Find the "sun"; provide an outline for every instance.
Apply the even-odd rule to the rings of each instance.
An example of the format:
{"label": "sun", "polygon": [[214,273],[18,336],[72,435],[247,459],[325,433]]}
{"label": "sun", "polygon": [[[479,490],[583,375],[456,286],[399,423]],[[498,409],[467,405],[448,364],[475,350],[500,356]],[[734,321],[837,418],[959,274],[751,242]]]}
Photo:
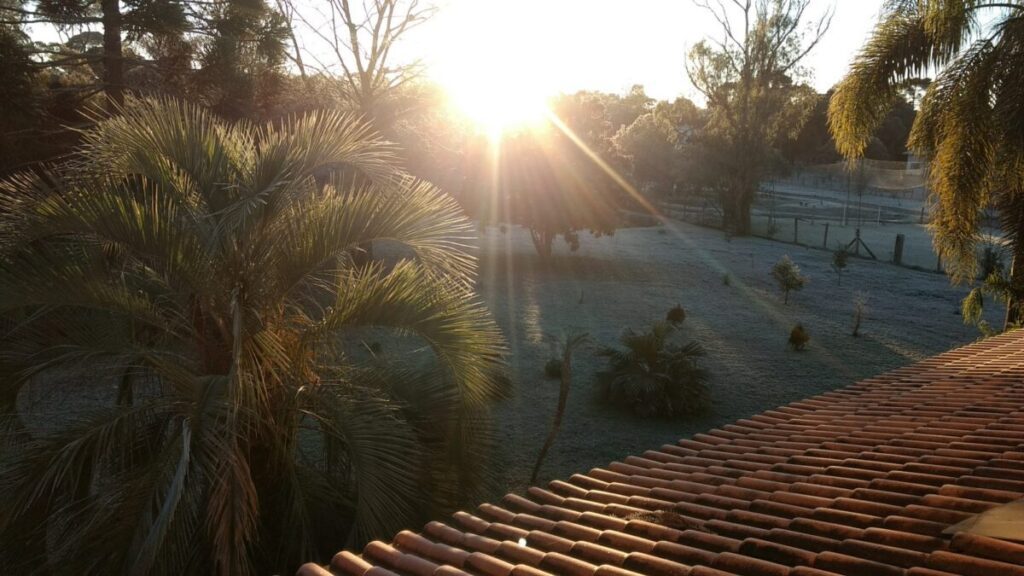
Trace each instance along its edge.
{"label": "sun", "polygon": [[548,116],[548,100],[556,91],[548,64],[550,57],[543,42],[523,36],[523,10],[514,8],[510,3],[491,0],[476,0],[455,5],[438,15],[442,32],[434,43],[435,51],[428,60],[430,74],[444,89],[452,105],[457,111],[489,134],[497,136],[507,131],[543,124]]}
{"label": "sun", "polygon": [[508,131],[530,127],[543,123],[547,116],[546,97],[529,87],[501,81],[481,82],[468,77],[463,79],[455,78],[442,83],[454,108],[487,133],[496,136]]}

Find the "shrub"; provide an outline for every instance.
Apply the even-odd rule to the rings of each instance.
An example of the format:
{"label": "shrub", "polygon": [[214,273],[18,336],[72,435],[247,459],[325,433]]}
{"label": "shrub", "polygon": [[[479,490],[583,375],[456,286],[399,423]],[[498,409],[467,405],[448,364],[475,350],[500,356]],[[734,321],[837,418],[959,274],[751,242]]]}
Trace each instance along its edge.
{"label": "shrub", "polygon": [[791,291],[798,291],[802,289],[808,281],[807,277],[802,275],[798,266],[792,261],[788,255],[784,255],[774,266],[772,270],[772,275],[777,282],[784,295],[784,303],[788,305],[788,296]]}
{"label": "shrub", "polygon": [[792,328],[789,336],[788,343],[791,348],[796,351],[803,351],[810,340],[810,336],[802,324],[798,324]]}
{"label": "shrub", "polygon": [[562,372],[562,360],[558,358],[550,358],[545,364],[544,371],[545,376],[549,379],[557,379],[561,378]]}
{"label": "shrub", "polygon": [[837,282],[841,287],[841,280],[842,274],[848,264],[849,253],[845,247],[839,247],[833,252],[833,256],[831,266],[837,275]]}
{"label": "shrub", "polygon": [[707,373],[697,362],[705,353],[696,341],[680,346],[667,341],[676,329],[669,323],[656,323],[649,332],[639,333],[628,330],[619,338],[623,348],[604,348],[598,354],[608,359],[608,368],[597,376],[602,402],[629,410],[640,416],[681,417],[690,416],[707,410],[710,404],[710,395],[706,385]]}
{"label": "shrub", "polygon": [[678,304],[669,310],[666,315],[666,321],[675,326],[679,325],[686,319],[686,311]]}
{"label": "shrub", "polygon": [[725,286],[731,286],[732,279],[730,274],[726,273],[725,275],[724,273],[722,280],[722,284]]}

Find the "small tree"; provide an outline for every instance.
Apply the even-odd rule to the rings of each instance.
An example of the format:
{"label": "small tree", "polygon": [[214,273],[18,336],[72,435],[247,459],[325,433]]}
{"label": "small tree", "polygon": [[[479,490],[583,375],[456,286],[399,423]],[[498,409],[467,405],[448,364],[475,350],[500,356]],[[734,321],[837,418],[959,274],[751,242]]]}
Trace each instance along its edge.
{"label": "small tree", "polygon": [[788,255],[784,255],[774,266],[772,270],[772,275],[777,282],[784,295],[784,304],[788,304],[788,296],[791,291],[801,291],[808,281],[807,277],[802,275],[798,266],[792,261]]}
{"label": "small tree", "polygon": [[587,333],[577,333],[567,335],[562,343],[562,350],[561,365],[559,370],[560,386],[558,402],[552,427],[539,454],[531,475],[530,484],[535,484],[542,464],[559,431],[566,406],[572,378],[572,356],[574,349],[585,343],[589,337]]}
{"label": "small tree", "polygon": [[859,292],[854,295],[853,304],[854,304],[853,325],[852,335],[859,338],[859,331],[863,318],[863,317],[867,310],[867,296],[863,293]]}
{"label": "small tree", "polygon": [[803,351],[811,338],[805,328],[800,324],[798,324],[793,327],[789,335],[788,344],[794,351]]}
{"label": "small tree", "polygon": [[841,282],[842,274],[848,264],[849,253],[845,247],[840,246],[833,252],[833,256],[831,266],[837,277],[837,282],[841,287]]}

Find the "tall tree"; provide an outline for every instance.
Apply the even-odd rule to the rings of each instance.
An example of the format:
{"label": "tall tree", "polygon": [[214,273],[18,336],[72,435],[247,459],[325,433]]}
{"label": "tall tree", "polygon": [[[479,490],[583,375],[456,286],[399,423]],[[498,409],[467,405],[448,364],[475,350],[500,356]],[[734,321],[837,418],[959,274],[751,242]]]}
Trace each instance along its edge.
{"label": "tall tree", "polygon": [[658,102],[652,110],[636,118],[632,124],[620,128],[613,141],[618,153],[628,161],[630,175],[635,184],[643,190],[663,194],[671,192],[678,181],[682,179],[688,166],[687,157],[691,151],[688,140],[689,135],[700,123],[700,112],[690,100],[681,97],[672,102]]}
{"label": "tall tree", "polygon": [[887,2],[877,27],[835,92],[829,110],[829,124],[840,152],[852,159],[863,155],[872,135],[896,102],[906,84],[935,69],[940,72],[926,90],[911,131],[910,146],[917,154],[930,159],[929,184],[935,200],[931,225],[935,247],[944,256],[948,271],[956,281],[969,281],[977,276],[977,247],[984,208],[998,207],[1004,233],[1010,242],[1014,259],[1009,281],[1006,326],[1024,322],[1024,56],[1024,3],[1017,1],[994,3],[975,0],[945,1],[922,0],[917,2]]}
{"label": "tall tree", "polygon": [[194,90],[197,98],[221,116],[233,119],[246,118],[262,120],[275,116],[274,109],[284,88],[285,44],[288,34],[285,17],[261,0],[235,1],[198,6],[193,12],[202,33],[195,38],[198,66]]}
{"label": "tall tree", "polygon": [[[486,408],[504,389],[501,360],[503,339],[491,317],[471,291],[476,263],[470,251],[472,227],[455,202],[430,184],[410,178],[395,165],[394,150],[354,116],[326,112],[257,127],[250,123],[227,123],[195,105],[146,99],[88,131],[75,161],[48,171],[23,173],[0,183],[0,250],[0,542],[0,572],[7,574],[268,574],[294,571],[296,565],[451,509],[485,479]],[[363,359],[359,339],[369,328],[422,340],[424,357],[376,363]],[[376,237],[399,241],[414,257],[392,266],[351,267],[346,257],[351,248]],[[32,384],[58,386],[65,403],[60,418],[42,423],[18,398]]]}
{"label": "tall tree", "polygon": [[573,252],[579,248],[579,233],[584,230],[599,235],[613,233],[618,224],[622,190],[612,175],[615,171],[578,137],[570,136],[554,123],[504,135],[498,143],[481,134],[469,146],[465,168],[467,176],[461,201],[483,221],[512,223],[529,228],[537,254],[544,260],[551,258],[555,238],[561,235]]}
{"label": "tall tree", "polygon": [[813,104],[814,91],[798,82],[803,74],[798,65],[822,38],[831,23],[832,11],[828,11],[805,27],[806,13],[811,0],[720,0],[714,3],[698,0],[697,4],[710,12],[721,26],[723,34],[721,40],[704,40],[693,47],[688,57],[687,71],[692,83],[705,97],[710,115],[707,127],[708,139],[716,139],[722,173],[728,184],[723,204],[725,224],[741,235],[750,233],[750,210],[761,180],[771,166],[774,146],[781,136],[795,137]]}
{"label": "tall tree", "polygon": [[349,0],[328,0],[317,5],[289,0],[279,0],[283,12],[302,25],[300,36],[307,35],[320,41],[306,40],[314,46],[304,46],[293,36],[292,61],[303,62],[303,68],[318,67],[321,73],[339,77],[344,100],[388,136],[391,128],[404,110],[389,104],[402,86],[420,77],[423,68],[419,62],[396,62],[395,47],[414,29],[429,19],[436,11],[433,5],[416,0],[376,0],[354,3]]}
{"label": "tall tree", "polygon": [[16,5],[0,6],[4,21],[38,25],[52,25],[65,30],[98,30],[101,39],[99,50],[84,51],[77,54],[61,54],[50,62],[54,65],[88,65],[98,70],[99,88],[105,93],[108,109],[112,110],[123,103],[126,86],[127,59],[136,62],[143,60],[137,55],[126,55],[124,39],[137,40],[149,36],[181,36],[188,26],[184,1],[137,0],[43,0],[35,3],[20,2]]}

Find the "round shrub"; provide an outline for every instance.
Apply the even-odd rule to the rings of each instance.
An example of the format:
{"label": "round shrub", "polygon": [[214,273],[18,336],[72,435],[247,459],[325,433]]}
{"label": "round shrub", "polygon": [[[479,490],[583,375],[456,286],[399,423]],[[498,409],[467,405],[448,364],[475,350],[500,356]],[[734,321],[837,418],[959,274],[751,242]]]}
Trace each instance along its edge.
{"label": "round shrub", "polygon": [[686,311],[678,304],[669,310],[666,315],[666,321],[676,326],[682,323],[686,317]]}
{"label": "round shrub", "polygon": [[810,340],[810,336],[802,324],[798,324],[792,328],[789,336],[788,343],[793,350],[800,351],[804,350],[807,344]]}
{"label": "round shrub", "polygon": [[552,358],[545,363],[544,370],[545,376],[550,379],[560,379],[562,374],[562,361],[557,358]]}

